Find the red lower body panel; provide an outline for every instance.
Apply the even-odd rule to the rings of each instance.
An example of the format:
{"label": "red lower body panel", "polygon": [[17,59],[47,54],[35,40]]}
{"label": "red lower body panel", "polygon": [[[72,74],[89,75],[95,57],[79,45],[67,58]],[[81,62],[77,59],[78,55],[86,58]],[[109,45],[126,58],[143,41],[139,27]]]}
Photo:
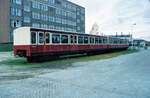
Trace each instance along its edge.
{"label": "red lower body panel", "polygon": [[35,53],[33,54],[38,53],[53,52],[57,52],[70,51],[83,50],[87,50],[100,49],[104,49],[119,48],[128,48],[128,45],[24,45],[20,46],[14,46],[14,55],[17,55],[17,51],[26,51],[26,56],[33,56],[30,54]]}

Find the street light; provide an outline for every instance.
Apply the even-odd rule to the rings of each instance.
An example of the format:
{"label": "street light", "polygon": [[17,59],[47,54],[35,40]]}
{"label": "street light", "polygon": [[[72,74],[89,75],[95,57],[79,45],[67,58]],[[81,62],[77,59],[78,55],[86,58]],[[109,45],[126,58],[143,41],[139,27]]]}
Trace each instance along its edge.
{"label": "street light", "polygon": [[137,23],[135,23],[131,25],[131,41],[132,49],[134,44],[133,39],[133,32],[134,34],[133,29],[136,24]]}

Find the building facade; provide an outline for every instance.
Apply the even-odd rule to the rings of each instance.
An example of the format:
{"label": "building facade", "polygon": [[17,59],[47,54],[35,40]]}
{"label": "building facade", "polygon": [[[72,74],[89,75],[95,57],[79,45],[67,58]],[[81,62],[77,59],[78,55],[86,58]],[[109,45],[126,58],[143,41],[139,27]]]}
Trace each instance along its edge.
{"label": "building facade", "polygon": [[132,35],[128,34],[130,35],[112,35],[113,38],[118,38],[125,39],[129,40],[130,43],[133,39],[132,40]]}
{"label": "building facade", "polygon": [[55,30],[71,32],[80,33],[85,33],[85,8],[71,2],[67,0],[0,0],[0,23],[1,21],[0,28],[0,43],[7,42],[13,42],[13,30],[16,28],[23,26],[28,26],[36,28],[48,29]]}
{"label": "building facade", "polygon": [[148,46],[148,42],[146,40],[140,39],[134,39],[133,42],[133,46],[140,47]]}

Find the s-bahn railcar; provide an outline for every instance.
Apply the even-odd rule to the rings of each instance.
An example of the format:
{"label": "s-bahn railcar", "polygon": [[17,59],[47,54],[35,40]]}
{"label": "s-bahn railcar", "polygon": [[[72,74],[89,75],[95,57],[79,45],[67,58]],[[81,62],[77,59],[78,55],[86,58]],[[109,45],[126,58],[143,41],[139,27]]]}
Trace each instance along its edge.
{"label": "s-bahn railcar", "polygon": [[59,31],[51,30],[39,29],[28,27],[21,27],[14,30],[14,53],[15,57],[17,55],[21,57],[26,57],[28,61],[32,61],[34,59],[46,57],[50,57],[48,56],[54,57],[63,55],[67,55],[81,53],[88,53],[104,51],[117,50],[127,49],[129,46],[128,40],[124,39],[113,38],[108,36],[104,36],[92,35],[86,34],[74,33]]}

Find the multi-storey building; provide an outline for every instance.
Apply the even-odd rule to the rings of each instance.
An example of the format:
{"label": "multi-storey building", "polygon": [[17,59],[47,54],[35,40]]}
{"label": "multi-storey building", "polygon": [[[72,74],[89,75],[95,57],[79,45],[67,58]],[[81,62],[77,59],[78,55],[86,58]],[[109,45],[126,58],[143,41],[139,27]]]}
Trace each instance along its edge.
{"label": "multi-storey building", "polygon": [[85,8],[66,0],[0,0],[0,43],[7,42],[12,42],[13,40],[13,30],[18,27],[24,26],[28,26],[38,28],[49,29],[63,31],[81,33],[85,33]]}

